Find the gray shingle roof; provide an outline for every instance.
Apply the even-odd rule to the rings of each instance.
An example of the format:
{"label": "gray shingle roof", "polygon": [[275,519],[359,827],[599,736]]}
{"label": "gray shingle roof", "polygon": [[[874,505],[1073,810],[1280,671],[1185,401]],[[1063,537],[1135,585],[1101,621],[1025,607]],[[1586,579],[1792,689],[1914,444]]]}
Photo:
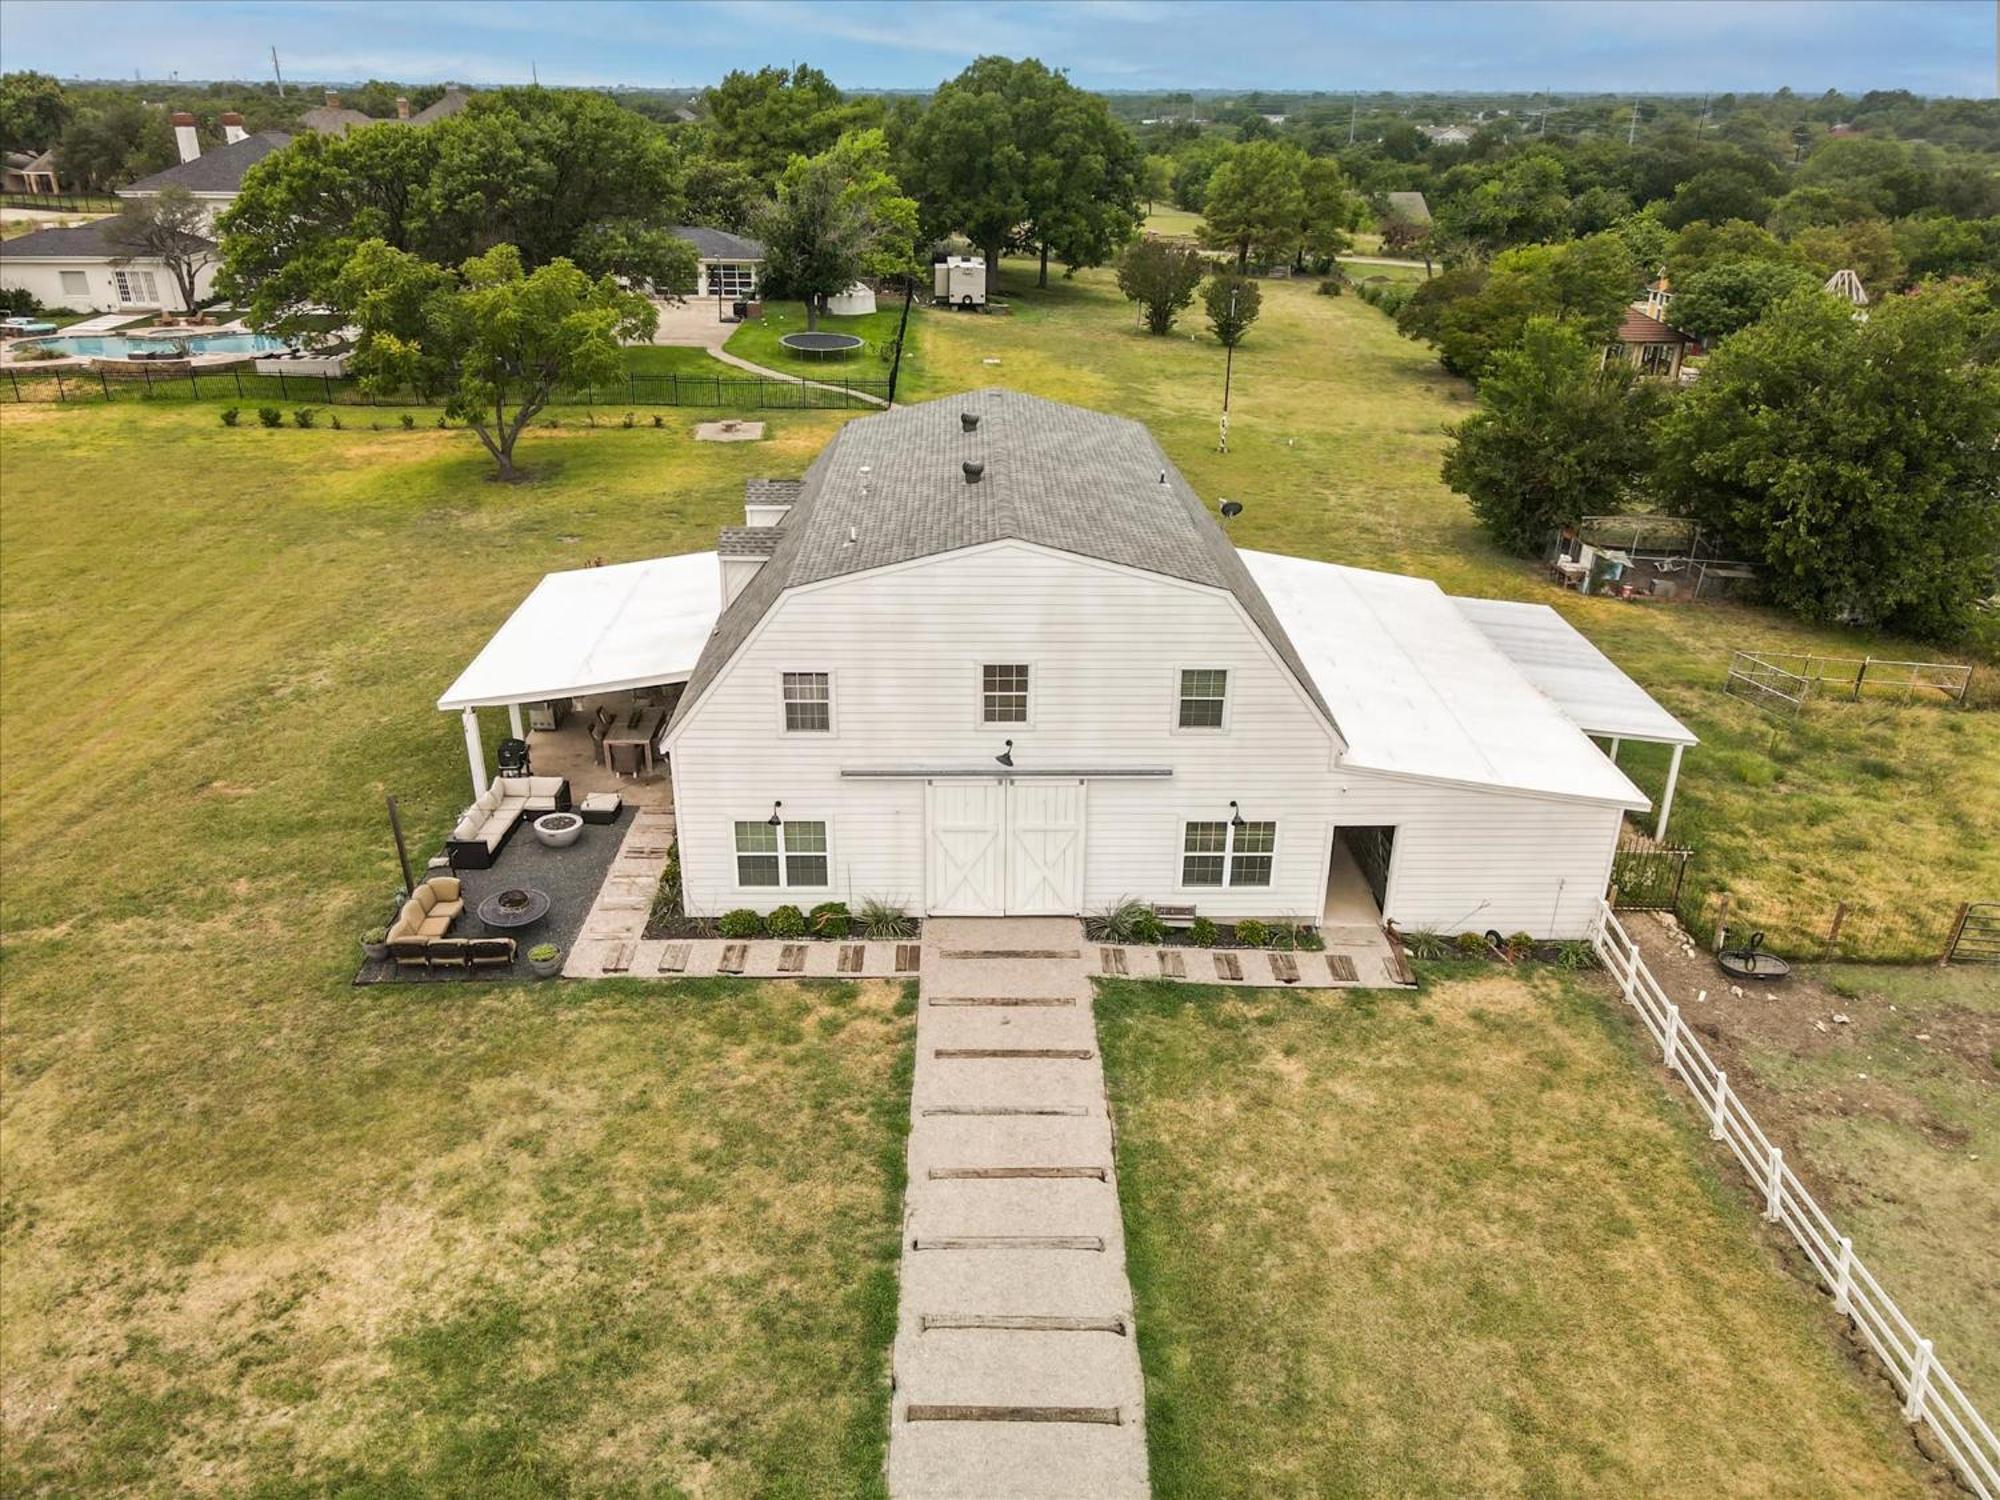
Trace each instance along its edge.
{"label": "gray shingle roof", "polygon": [[444,95],[412,116],[411,123],[419,125],[428,124],[440,118],[457,113],[469,103],[471,96],[458,88],[448,87]]}
{"label": "gray shingle roof", "polygon": [[714,260],[762,260],[766,254],[764,243],[755,239],[704,226],[670,225],[670,232],[695,246],[700,258]]}
{"label": "gray shingle roof", "polygon": [[139,180],[120,190],[121,194],[148,195],[177,184],[195,193],[236,192],[249,168],[289,142],[292,136],[285,132],[268,130],[249,135],[243,140],[206,151],[191,162],[185,162]]}
{"label": "gray shingle roof", "polygon": [[[996,541],[1019,540],[1232,592],[1329,721],[1332,716],[1277,617],[1213,516],[1141,423],[1003,389],[991,388],[856,419],[841,429],[809,468],[773,556],[722,614],[690,680],[679,711],[685,714],[785,589]],[[968,483],[961,465],[969,461],[985,465],[979,483]],[[976,430],[965,432],[960,419],[965,411],[980,415]]]}
{"label": "gray shingle roof", "polygon": [[717,552],[722,556],[749,557],[769,557],[775,553],[784,533],[777,527],[724,527],[719,532]]}
{"label": "gray shingle roof", "polygon": [[0,242],[0,257],[29,259],[42,258],[131,259],[131,252],[111,243],[104,233],[112,221],[105,219],[78,226],[49,228]]}
{"label": "gray shingle roof", "polygon": [[321,134],[344,135],[351,129],[363,128],[378,123],[376,118],[355,109],[322,105],[305,111],[299,118],[305,127]]}
{"label": "gray shingle roof", "polygon": [[795,505],[802,488],[803,481],[764,478],[748,480],[745,485],[745,505]]}

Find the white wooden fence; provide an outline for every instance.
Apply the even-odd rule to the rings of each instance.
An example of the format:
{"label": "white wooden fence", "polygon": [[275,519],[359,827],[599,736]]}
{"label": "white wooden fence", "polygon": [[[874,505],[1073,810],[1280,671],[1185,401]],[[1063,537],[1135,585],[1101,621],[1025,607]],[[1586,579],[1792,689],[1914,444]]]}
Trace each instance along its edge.
{"label": "white wooden fence", "polygon": [[1729,1147],[1764,1200],[1764,1217],[1789,1231],[1834,1296],[1836,1310],[1846,1315],[1888,1372],[1903,1397],[1903,1416],[1911,1423],[1923,1422],[1971,1489],[1984,1500],[2000,1500],[2000,1440],[1933,1354],[1931,1340],[1921,1337],[1789,1167],[1780,1148],[1771,1143],[1648,970],[1635,943],[1607,904],[1601,903],[1592,939],[1596,950],[1662,1051],[1665,1064],[1687,1086],[1710,1123],[1710,1137]]}

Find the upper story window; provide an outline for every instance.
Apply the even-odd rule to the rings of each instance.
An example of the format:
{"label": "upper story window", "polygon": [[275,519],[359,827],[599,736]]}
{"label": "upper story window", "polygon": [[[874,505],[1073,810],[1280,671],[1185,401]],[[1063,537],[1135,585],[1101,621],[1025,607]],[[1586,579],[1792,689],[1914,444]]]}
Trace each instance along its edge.
{"label": "upper story window", "polygon": [[1026,724],[1028,720],[1029,665],[1023,664],[987,664],[982,669],[982,722],[989,724]]}
{"label": "upper story window", "polygon": [[1228,672],[1218,669],[1185,669],[1180,672],[1178,723],[1179,728],[1221,728],[1224,724]]}
{"label": "upper story window", "polygon": [[830,676],[823,672],[784,672],[783,678],[784,725],[787,732],[831,732]]}
{"label": "upper story window", "polygon": [[1250,822],[1206,821],[1186,823],[1184,834],[1182,885],[1186,887],[1265,887],[1272,885],[1276,822]]}

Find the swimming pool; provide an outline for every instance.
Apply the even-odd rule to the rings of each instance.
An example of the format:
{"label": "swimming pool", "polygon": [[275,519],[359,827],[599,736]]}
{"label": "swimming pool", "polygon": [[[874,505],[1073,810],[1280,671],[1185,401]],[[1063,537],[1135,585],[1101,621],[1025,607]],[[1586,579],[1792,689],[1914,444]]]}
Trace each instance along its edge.
{"label": "swimming pool", "polygon": [[285,340],[267,335],[243,332],[153,335],[124,335],[67,336],[38,340],[36,345],[64,356],[81,357],[130,358],[135,351],[173,350],[182,344],[197,355],[274,353],[288,347]]}

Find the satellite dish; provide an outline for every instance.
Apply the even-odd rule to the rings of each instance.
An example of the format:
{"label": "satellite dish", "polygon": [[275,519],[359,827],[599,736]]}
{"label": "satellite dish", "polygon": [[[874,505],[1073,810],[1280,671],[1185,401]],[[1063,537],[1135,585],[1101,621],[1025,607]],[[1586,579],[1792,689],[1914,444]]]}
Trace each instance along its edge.
{"label": "satellite dish", "polygon": [[1225,520],[1231,519],[1242,513],[1244,507],[1241,503],[1231,500],[1223,500],[1220,505],[1220,513]]}

